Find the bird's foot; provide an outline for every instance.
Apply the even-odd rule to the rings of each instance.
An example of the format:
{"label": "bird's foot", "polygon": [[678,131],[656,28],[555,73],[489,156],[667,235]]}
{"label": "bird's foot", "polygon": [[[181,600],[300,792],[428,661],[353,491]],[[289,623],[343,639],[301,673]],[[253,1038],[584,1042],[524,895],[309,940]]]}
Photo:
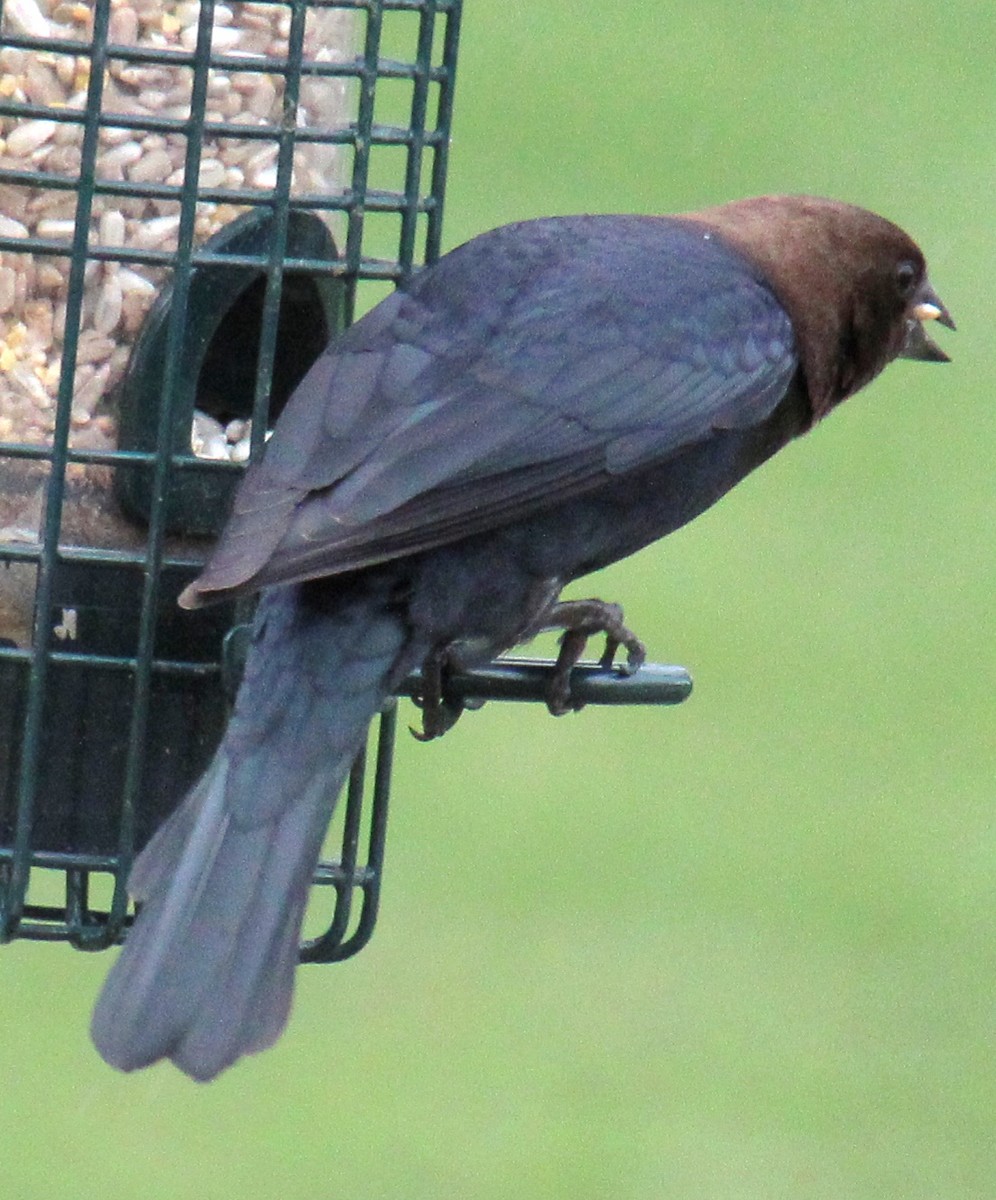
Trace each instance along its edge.
{"label": "bird's foot", "polygon": [[411,734],[419,741],[426,742],[442,736],[454,726],[464,711],[476,706],[445,696],[445,673],[459,666],[449,645],[435,648],[426,655],[421,667],[421,686],[419,694],[412,699],[421,710],[422,730],[410,727]]}
{"label": "bird's foot", "polygon": [[620,647],[626,650],[626,663],[620,667],[629,676],[645,662],[646,647],[623,622],[623,610],[619,605],[594,599],[559,602],[553,606],[544,621],[544,628],[563,628],[559,652],[547,692],[547,706],[552,715],[557,716],[582,709],[583,705],[572,697],[570,683],[571,671],[581,658],[590,637],[605,634],[605,647],[598,665],[605,670],[611,670]]}

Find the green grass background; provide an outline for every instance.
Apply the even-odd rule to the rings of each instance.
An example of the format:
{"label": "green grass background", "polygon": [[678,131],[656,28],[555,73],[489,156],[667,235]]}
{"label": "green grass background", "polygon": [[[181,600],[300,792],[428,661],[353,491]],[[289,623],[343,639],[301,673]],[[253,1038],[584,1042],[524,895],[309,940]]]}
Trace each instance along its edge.
{"label": "green grass background", "polygon": [[990,0],[731,3],[470,0],[465,17],[446,229],[448,246],[503,220],[570,211],[673,211],[767,190],[812,191],[862,203],[898,220],[925,246],[935,285],[960,322],[947,368],[902,363],[689,528],[575,591],[620,600],[657,659],[689,665],[697,691],[679,710],[585,713],[555,722],[539,709],[492,705],[432,747],[401,744],[380,927],[370,948],[347,966],[302,970],[292,1026],[278,1047],[203,1088],[165,1066],[127,1078],[104,1067],[87,1042],[87,1016],[109,958],[20,942],[0,951],[0,1130],[5,1194],[12,1197],[398,1198],[612,1197],[616,1200],[979,1200],[996,1195],[996,652],[993,638],[996,418],[993,355],[996,17]]}

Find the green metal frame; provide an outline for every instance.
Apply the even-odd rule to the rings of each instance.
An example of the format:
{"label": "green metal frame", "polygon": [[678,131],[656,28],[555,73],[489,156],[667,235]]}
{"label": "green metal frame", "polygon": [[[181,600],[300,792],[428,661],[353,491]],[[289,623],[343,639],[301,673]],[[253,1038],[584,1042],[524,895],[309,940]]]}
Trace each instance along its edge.
{"label": "green metal frame", "polygon": [[[25,187],[73,186],[78,191],[61,377],[52,445],[0,443],[0,459],[40,460],[50,465],[39,544],[0,542],[0,585],[5,564],[30,563],[38,569],[33,644],[0,649],[0,752],[0,893],[0,939],[66,940],[82,949],[100,949],[120,940],[130,919],[125,882],[137,847],[149,832],[149,780],[165,772],[178,800],[186,782],[175,766],[198,771],[223,727],[227,678],[236,668],[248,607],[205,618],[176,617],[175,596],[201,559],[171,536],[166,497],[196,473],[235,471],[231,463],[207,464],[175,445],[176,416],[181,411],[192,283],[198,271],[248,269],[266,276],[253,410],[253,456],[261,452],[275,359],[283,279],[291,272],[341,281],[342,320],[351,321],[360,287],[400,282],[439,254],[461,0],[284,0],[291,17],[287,60],[267,60],[265,71],[285,77],[284,118],[279,127],[238,127],[238,137],[265,137],[279,143],[273,193],[96,179],[95,165],[101,126],[129,127],[138,132],[182,132],[187,138],[185,179],[196,182],[203,139],[231,129],[205,120],[209,66],[259,71],[260,63],[210,54],[214,1],[202,0],[195,49],[182,51],[108,45],[110,0],[93,0],[93,42],[5,36],[4,45],[90,56],[87,104],[83,114],[0,98],[0,116],[83,122],[80,181],[67,184],[39,171],[0,169],[0,182]],[[171,277],[154,448],[99,451],[70,449],[71,408],[86,264],[104,260],[168,267]],[[304,960],[330,961],[351,955],[369,939],[377,913],[396,716],[392,703],[379,722],[373,788],[366,787],[365,757],[357,761],[335,829],[342,848],[336,861],[321,862],[314,881],[333,890],[333,909],[327,930],[302,948]],[[81,790],[92,767],[85,746],[102,704],[106,723],[124,720],[120,795],[103,797],[104,836],[81,846],[44,843],[47,798],[42,781],[52,758],[66,753],[60,737],[81,740],[70,768]],[[78,463],[146,473],[148,536],[140,551],[60,543],[67,466]],[[136,63],[184,64],[194,72],[190,120],[104,114],[101,103],[105,64],[113,57]],[[87,245],[93,199],[101,195],[179,200],[180,225],[176,251]],[[53,622],[66,603],[65,587],[97,565],[104,583],[69,599],[99,616],[115,570],[133,591],[134,616],[125,650],[114,643],[76,653],[53,644]],[[268,208],[268,244],[257,253],[234,253],[196,244],[194,225],[198,199]],[[645,668],[634,679],[577,669],[577,695],[594,703],[677,703],[689,693],[691,680],[681,668]],[[299,128],[294,118],[304,74],[356,81],[356,121],[334,131]],[[294,148],[310,140],[342,144],[352,152],[351,182],[336,195],[291,195]],[[363,24],[360,50],[350,61],[305,63],[300,52],[308,12],[322,9],[352,10]],[[546,666],[504,664],[451,681],[456,694],[468,699],[543,699]],[[288,256],[288,230],[292,213],[341,211],[346,232],[337,258]],[[385,80],[411,81],[410,119],[403,125],[376,121],[378,85]],[[397,253],[388,259],[367,252],[368,214],[398,215]],[[406,154],[403,188],[382,191],[369,186],[378,156],[386,146]],[[0,237],[0,251],[65,254],[65,245],[48,240]],[[163,695],[174,705],[194,704],[196,731],[161,725]],[[410,55],[385,58],[381,44],[400,20],[413,37]],[[60,831],[95,816],[90,810],[60,816]],[[69,704],[66,729],[59,728],[60,703]]]}
{"label": "green metal frame", "polygon": [[[365,282],[400,282],[439,253],[461,0],[289,0],[288,57],[266,62],[266,73],[284,75],[283,119],[278,127],[227,127],[205,120],[209,68],[260,70],[259,62],[210,53],[214,0],[202,0],[194,49],[154,49],[109,44],[110,0],[94,0],[91,41],[4,35],[4,46],[85,56],[91,61],[86,105],[82,113],[0,98],[0,114],[20,120],[82,121],[81,178],[71,183],[36,170],[0,170],[0,182],[27,188],[74,187],[77,195],[62,370],[52,445],[0,443],[0,457],[50,463],[39,544],[0,542],[0,563],[33,563],[37,569],[35,636],[30,647],[0,646],[0,689],[7,700],[5,773],[10,777],[0,858],[0,938],[66,939],[82,948],[100,948],[119,940],[129,917],[125,883],[142,825],[143,785],[148,783],[150,748],[157,736],[159,688],[172,684],[194,687],[212,742],[223,720],[222,639],[216,621],[194,654],[181,651],[199,639],[182,633],[163,651],[162,625],[181,581],[197,569],[198,555],[175,550],[163,502],[173,481],[186,475],[234,470],[230,464],[208,464],[176,449],[169,437],[182,379],[190,282],[197,270],[252,268],[266,276],[254,402],[254,454],[262,449],[284,275],[293,272],[342,281],[344,320],[350,320]],[[87,263],[104,260],[169,268],[172,291],[159,393],[158,436],[153,450],[90,451],[70,449],[70,415]],[[37,845],[47,815],[39,784],[51,754],[65,749],[52,741],[53,693],[82,676],[90,681],[80,695],[96,704],[107,687],[120,711],[122,687],[127,695],[127,738],[121,795],[105,797],[115,816],[112,844],[80,850]],[[67,466],[78,463],[147,472],[151,499],[146,543],[139,552],[59,542]],[[124,571],[137,587],[133,642],[128,652],[74,653],[53,640],[51,615],[61,611],[65,570],[93,565]],[[360,924],[372,927],[384,818],[364,824],[358,767],[345,808],[342,861],[321,866],[317,880],[334,885],[339,899],[331,930],[309,954],[328,957],[343,937],[354,886],[361,888],[367,909]],[[189,66],[193,81],[189,120],[103,113],[105,66],[113,58],[133,63]],[[184,186],[96,179],[95,165],[101,126],[128,127],[138,134],[177,132],[187,137]],[[179,200],[180,227],[175,251],[87,245],[94,195]],[[276,183],[272,192],[195,187],[204,137],[227,133],[277,141]],[[196,203],[201,200],[269,208],[269,246],[249,255],[221,254],[194,242]],[[294,149],[310,140],[344,145],[353,154],[348,187],[331,195],[290,195]],[[354,81],[356,121],[334,130],[298,128],[295,118],[304,72],[310,77]],[[359,51],[350,61],[304,61],[301,51],[308,12],[323,9],[350,10],[360,25]],[[346,232],[337,258],[290,258],[286,251],[290,214],[341,211]],[[385,80],[411,81],[410,119],[402,125],[376,120],[378,85]],[[365,247],[370,213],[398,214],[398,248],[394,257],[374,257]],[[406,155],[403,186],[389,192],[369,186],[384,146]],[[0,237],[0,251],[65,254],[65,245],[51,240]],[[381,50],[383,41],[410,45],[403,55],[389,58]],[[377,773],[385,803],[390,756]],[[364,835],[376,863],[359,853]],[[391,718],[379,737],[386,747]],[[203,759],[210,745],[189,756]]]}

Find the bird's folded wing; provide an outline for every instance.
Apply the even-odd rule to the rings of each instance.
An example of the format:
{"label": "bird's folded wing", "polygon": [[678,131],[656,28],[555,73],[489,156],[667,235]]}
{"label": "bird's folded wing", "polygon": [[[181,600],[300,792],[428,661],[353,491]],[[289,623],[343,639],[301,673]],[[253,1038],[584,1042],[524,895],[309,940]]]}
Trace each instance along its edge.
{"label": "bird's folded wing", "polygon": [[288,404],[264,457],[243,481],[228,527],[195,589],[205,596],[336,573],[437,546],[515,520],[593,490],[609,477],[661,461],[719,428],[742,427],[765,419],[785,393],[798,366],[790,322],[773,294],[736,255],[676,221],[650,218],[580,218],[601,224],[597,235],[572,241],[573,226],[534,230],[533,256],[482,252],[479,244],[509,234],[507,229],[469,243],[353,326],[314,366]]}

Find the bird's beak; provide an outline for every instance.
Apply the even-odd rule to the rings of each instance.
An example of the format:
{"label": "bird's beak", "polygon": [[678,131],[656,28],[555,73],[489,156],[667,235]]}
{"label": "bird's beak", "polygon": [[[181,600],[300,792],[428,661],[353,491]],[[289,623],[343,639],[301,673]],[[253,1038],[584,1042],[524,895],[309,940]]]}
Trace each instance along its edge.
{"label": "bird's beak", "polygon": [[920,361],[949,362],[950,358],[926,333],[923,323],[927,321],[935,321],[953,330],[957,327],[947,309],[925,279],[910,304],[905,341],[899,356]]}

